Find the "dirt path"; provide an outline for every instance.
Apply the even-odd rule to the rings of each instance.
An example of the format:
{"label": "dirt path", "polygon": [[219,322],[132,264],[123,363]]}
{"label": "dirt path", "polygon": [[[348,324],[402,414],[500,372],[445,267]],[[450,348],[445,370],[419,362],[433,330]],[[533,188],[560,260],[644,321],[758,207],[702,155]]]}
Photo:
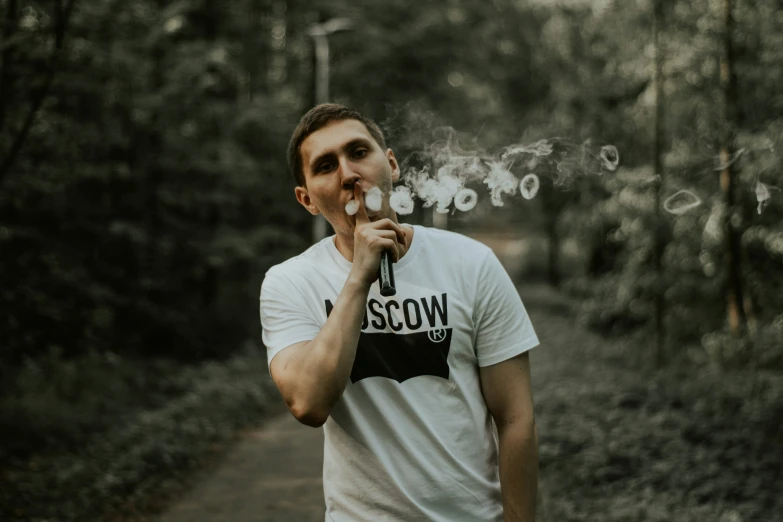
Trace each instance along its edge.
{"label": "dirt path", "polygon": [[222,463],[207,477],[159,518],[159,522],[292,522],[323,522],[325,509],[322,486],[323,431],[300,425],[290,414],[284,413],[270,420],[261,428],[243,433],[240,440],[226,456]]}

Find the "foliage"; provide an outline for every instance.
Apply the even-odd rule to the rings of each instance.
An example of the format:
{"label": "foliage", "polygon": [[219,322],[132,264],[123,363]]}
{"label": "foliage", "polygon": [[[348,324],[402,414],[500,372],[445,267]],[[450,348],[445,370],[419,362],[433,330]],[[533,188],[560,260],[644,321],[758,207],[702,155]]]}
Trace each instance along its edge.
{"label": "foliage", "polygon": [[[70,357],[90,351],[169,355],[185,361],[226,355],[242,341],[259,335],[254,301],[265,269],[307,246],[309,218],[290,196],[284,153],[288,133],[312,99],[310,23],[343,15],[355,20],[352,30],[331,37],[333,99],[363,108],[382,121],[399,156],[405,160],[432,143],[440,126],[464,132],[467,145],[492,152],[519,140],[558,136],[617,145],[626,175],[610,179],[580,178],[570,193],[542,188],[543,206],[517,206],[528,231],[540,225],[557,241],[558,227],[593,251],[587,258],[618,279],[607,287],[644,286],[620,291],[640,299],[635,312],[629,308],[634,299],[618,299],[607,318],[627,313],[631,327],[649,312],[652,229],[667,228],[666,281],[674,307],[704,310],[701,331],[673,328],[672,337],[695,339],[722,324],[715,304],[723,276],[720,244],[704,245],[697,231],[718,208],[719,183],[714,171],[719,114],[706,109],[718,102],[717,62],[722,52],[717,4],[666,2],[663,46],[668,143],[663,198],[682,188],[693,190],[704,202],[695,212],[657,222],[651,198],[655,185],[644,185],[651,159],[650,6],[643,1],[552,7],[539,3],[451,1],[446,9],[405,1],[386,6],[383,19],[375,16],[374,3],[314,2],[305,7],[282,0],[187,3],[140,1],[74,4],[53,72],[54,82],[0,191],[1,286],[3,360],[13,365],[54,348]],[[780,67],[774,51],[779,31],[767,1],[736,9],[736,33],[741,122],[737,144],[748,151],[739,161],[742,225],[749,259],[743,275],[765,323],[779,307],[764,273],[781,261],[774,247],[781,197],[774,197],[762,216],[755,215],[754,182],[778,183],[780,119],[774,110]],[[11,38],[4,63],[0,150],[8,151],[32,105],[23,102],[23,84],[40,81],[59,28],[58,7],[15,1],[19,12],[4,11],[14,37],[34,44],[21,46]]]}
{"label": "foliage", "polygon": [[[310,242],[310,217],[295,201],[284,155],[289,133],[313,101],[311,25],[338,16],[353,19],[351,30],[330,36],[331,99],[360,108],[381,122],[399,159],[407,163],[451,131],[464,148],[493,154],[509,145],[558,137],[578,147],[614,144],[620,152],[620,170],[597,176],[565,156],[543,178],[565,169],[573,179],[563,187],[542,179],[540,196],[495,210],[481,201],[471,216],[448,217],[454,230],[504,229],[529,239],[516,273],[556,281],[552,269],[564,272],[565,288],[581,298],[580,320],[607,333],[634,333],[648,345],[654,334],[654,298],[662,288],[666,305],[665,330],[670,360],[737,367],[781,369],[781,311],[783,307],[783,196],[780,176],[783,124],[781,16],[774,0],[736,4],[734,41],[738,87],[736,143],[737,207],[723,206],[717,168],[721,125],[719,77],[723,33],[717,0],[663,0],[665,150],[661,200],[685,188],[700,198],[702,204],[683,215],[657,212],[653,167],[652,0],[545,2],[450,0],[440,3],[327,0],[214,0],[56,1],[7,0],[0,2],[0,370],[0,438],[4,444],[3,460],[29,457],[35,451],[68,451],[91,434],[109,441],[90,448],[90,457],[61,455],[55,463],[84,487],[84,498],[70,500],[72,513],[83,513],[92,496],[141,487],[141,477],[185,463],[190,450],[180,454],[163,428],[159,440],[148,435],[178,413],[164,409],[170,397],[186,394],[170,408],[197,408],[192,389],[210,388],[182,366],[231,359],[245,342],[259,338],[258,291],[267,268],[304,250]],[[726,244],[720,220],[727,214],[740,232],[748,330],[741,339],[726,332]],[[226,416],[248,398],[229,384],[243,368],[212,366]],[[22,483],[30,499],[44,499],[62,483],[48,475]],[[203,427],[196,413],[186,434],[193,449],[224,431]],[[137,478],[93,480],[110,461]],[[755,191],[759,181],[770,186],[771,201],[759,214]],[[663,273],[655,273],[655,234],[663,238]],[[133,424],[142,410],[166,411],[148,425]],[[429,214],[417,209],[412,221],[428,223]],[[579,254],[557,258],[561,245]],[[204,418],[224,418],[210,410]]]}
{"label": "foliage", "polygon": [[[720,189],[718,147],[721,111],[707,109],[721,106],[717,66],[723,50],[718,4],[669,2],[663,36],[666,143],[661,196],[663,220],[657,220],[654,198],[657,183],[651,168],[652,110],[654,94],[649,86],[636,97],[622,100],[608,113],[593,113],[591,126],[626,130],[634,135],[616,143],[624,155],[623,165],[615,177],[591,180],[590,195],[567,209],[561,223],[574,235],[590,238],[595,253],[587,258],[599,260],[585,277],[570,280],[565,287],[587,298],[582,310],[582,320],[607,332],[625,332],[643,326],[654,337],[654,299],[658,288],[663,288],[666,306],[665,333],[670,352],[682,345],[701,345],[708,355],[718,353],[713,347],[725,324],[726,238],[720,222],[726,212],[742,236],[743,252],[741,263],[749,325],[745,338],[732,342],[736,346],[766,345],[769,341],[753,333],[770,325],[781,309],[781,256],[777,247],[783,204],[776,187],[780,184],[780,111],[758,109],[778,100],[768,79],[779,77],[783,70],[768,60],[779,31],[779,21],[770,20],[768,1],[735,8],[740,122],[735,134],[737,153],[733,166],[738,182],[736,209],[726,209]],[[586,41],[613,41],[614,27],[639,27],[641,36],[625,41],[626,49],[580,46],[595,65],[584,72],[591,78],[602,78],[601,69],[620,73],[616,83],[629,86],[652,75],[649,11],[631,3],[604,13],[601,25],[589,25],[580,33]],[[682,215],[663,211],[676,206],[677,200],[666,201],[680,190],[688,190],[700,199],[702,204]],[[657,228],[664,240],[663,272],[659,278],[654,273],[654,235]],[[769,203],[759,213],[755,190],[759,181],[771,187]],[[595,19],[585,7],[580,19]],[[751,350],[738,360],[751,361]],[[616,121],[618,114],[626,114],[625,121]],[[595,96],[589,88],[582,96]],[[758,28],[771,31],[759,36]],[[646,128],[635,125],[644,120]]]}
{"label": "foliage", "polygon": [[748,369],[726,372],[705,358],[688,364],[689,353],[680,352],[672,365],[662,370],[652,365],[640,338],[620,335],[610,340],[573,325],[571,308],[579,303],[528,284],[520,287],[543,344],[531,352],[539,443],[539,494],[538,518],[543,522],[595,520],[620,521],[688,521],[777,520],[782,504],[775,488],[782,456],[779,440],[783,433],[779,420],[783,407],[783,391],[779,371]]}
{"label": "foliage", "polygon": [[[146,373],[133,363],[115,356],[104,358],[93,354],[78,363],[66,363],[65,371],[45,366],[29,367],[20,378],[19,388],[31,388],[19,399],[7,399],[1,404],[3,432],[13,426],[14,436],[32,436],[31,440],[15,441],[27,451],[3,445],[5,451],[16,449],[12,456],[4,455],[0,478],[0,517],[4,519],[83,521],[98,520],[105,510],[122,513],[136,502],[136,509],[149,509],[147,503],[156,501],[189,471],[204,463],[213,448],[230,440],[239,429],[255,424],[281,400],[268,375],[266,357],[254,346],[221,363],[210,362],[197,366],[177,369],[174,365],[159,364]],[[142,395],[125,380],[145,378],[152,390]],[[51,430],[55,446],[39,439],[45,430]],[[52,353],[48,358],[48,363],[64,363]],[[149,403],[156,390],[160,399],[154,404]],[[112,415],[111,408],[121,409],[123,416]],[[126,379],[111,382],[122,374]],[[18,411],[24,416],[9,417]],[[83,376],[78,383],[73,375]]]}

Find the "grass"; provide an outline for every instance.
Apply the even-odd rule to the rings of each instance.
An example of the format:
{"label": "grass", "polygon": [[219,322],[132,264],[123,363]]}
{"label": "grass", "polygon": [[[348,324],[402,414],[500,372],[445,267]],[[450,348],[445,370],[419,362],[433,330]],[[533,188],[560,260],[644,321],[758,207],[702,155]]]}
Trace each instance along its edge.
{"label": "grass", "polygon": [[533,373],[539,440],[541,506],[540,522],[562,522],[592,520],[612,522],[664,521],[705,522],[775,521],[783,511],[783,502],[777,486],[783,479],[783,424],[783,377],[779,370],[721,370],[713,364],[685,364],[687,355],[675,360],[665,369],[655,369],[649,361],[650,342],[636,336],[608,340],[578,327],[564,297],[543,297],[521,290],[543,344],[533,352]]}
{"label": "grass", "polygon": [[[165,362],[146,364],[96,356],[59,365],[59,372],[43,363],[23,370],[17,385],[17,393],[4,399],[1,408],[4,439],[17,441],[4,454],[0,478],[0,520],[27,520],[33,522],[119,520],[128,515],[154,510],[163,497],[176,491],[191,473],[199,468],[243,427],[259,424],[269,410],[281,401],[269,378],[264,350],[251,349],[225,362],[212,362],[193,367],[181,367]],[[145,369],[162,383],[150,383],[148,393],[140,393],[137,380]],[[82,384],[73,383],[75,375]]]}

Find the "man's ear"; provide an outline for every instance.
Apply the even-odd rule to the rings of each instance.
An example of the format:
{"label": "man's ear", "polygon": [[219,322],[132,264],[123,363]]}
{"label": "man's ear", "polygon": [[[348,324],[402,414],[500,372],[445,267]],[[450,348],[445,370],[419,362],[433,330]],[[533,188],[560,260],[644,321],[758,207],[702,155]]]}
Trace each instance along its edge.
{"label": "man's ear", "polygon": [[298,185],[295,189],[295,194],[297,201],[313,215],[317,215],[320,214],[320,210],[318,208],[312,201],[306,188]]}
{"label": "man's ear", "polygon": [[400,169],[395,156],[391,148],[389,148],[386,153],[388,160],[392,170],[392,181],[395,182],[399,180],[400,174]]}

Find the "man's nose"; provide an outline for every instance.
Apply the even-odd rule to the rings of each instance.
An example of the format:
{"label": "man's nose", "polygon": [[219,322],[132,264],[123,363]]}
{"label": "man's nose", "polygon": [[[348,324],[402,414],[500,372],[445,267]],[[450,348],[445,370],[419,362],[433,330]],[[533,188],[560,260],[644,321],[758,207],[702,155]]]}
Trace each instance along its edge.
{"label": "man's nose", "polygon": [[345,157],[340,160],[340,165],[341,179],[343,187],[352,189],[357,180],[358,181],[361,180],[361,176],[353,167],[350,162]]}

